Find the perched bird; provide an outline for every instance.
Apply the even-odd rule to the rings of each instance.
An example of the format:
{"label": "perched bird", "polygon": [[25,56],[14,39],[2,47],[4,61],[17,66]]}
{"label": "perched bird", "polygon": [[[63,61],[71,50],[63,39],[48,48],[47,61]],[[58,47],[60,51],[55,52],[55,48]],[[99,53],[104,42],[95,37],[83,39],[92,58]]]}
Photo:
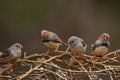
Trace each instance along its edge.
{"label": "perched bird", "polygon": [[58,50],[60,45],[66,45],[58,36],[56,33],[46,30],[42,30],[41,32],[41,36],[43,44],[49,48],[48,52],[47,50],[48,54],[50,51],[50,49],[55,49],[56,52]]}
{"label": "perched bird", "polygon": [[20,58],[21,54],[21,50],[23,47],[21,44],[17,43],[14,44],[8,48],[5,52],[1,52],[0,55],[0,64],[3,64],[1,63],[6,64],[13,64],[14,63]]}
{"label": "perched bird", "polygon": [[76,56],[83,55],[84,52],[86,51],[87,45],[84,41],[84,40],[76,36],[71,36],[68,40],[67,44],[68,44],[72,53],[72,55],[76,57]]}
{"label": "perched bird", "polygon": [[107,33],[102,33],[98,39],[98,40],[95,41],[95,43],[91,45],[93,51],[95,55],[95,56],[99,57],[103,57],[104,55],[108,53],[108,48],[110,45],[109,38],[110,40],[110,35]]}
{"label": "perched bird", "polygon": [[116,49],[118,50],[114,51],[114,57],[118,57],[120,54],[120,49]]}

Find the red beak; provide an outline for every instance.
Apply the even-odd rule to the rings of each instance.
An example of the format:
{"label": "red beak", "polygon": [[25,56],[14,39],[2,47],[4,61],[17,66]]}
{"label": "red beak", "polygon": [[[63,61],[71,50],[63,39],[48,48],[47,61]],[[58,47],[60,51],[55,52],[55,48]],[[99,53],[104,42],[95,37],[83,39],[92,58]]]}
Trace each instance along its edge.
{"label": "red beak", "polygon": [[116,51],[114,54],[114,57],[118,57],[118,53]]}
{"label": "red beak", "polygon": [[22,49],[24,47],[21,45],[19,45],[19,48]]}
{"label": "red beak", "polygon": [[107,35],[106,38],[109,39],[110,39],[110,35]]}
{"label": "red beak", "polygon": [[41,36],[42,37],[44,37],[44,33],[42,31]]}
{"label": "red beak", "polygon": [[71,41],[68,41],[67,44],[70,45],[71,43]]}

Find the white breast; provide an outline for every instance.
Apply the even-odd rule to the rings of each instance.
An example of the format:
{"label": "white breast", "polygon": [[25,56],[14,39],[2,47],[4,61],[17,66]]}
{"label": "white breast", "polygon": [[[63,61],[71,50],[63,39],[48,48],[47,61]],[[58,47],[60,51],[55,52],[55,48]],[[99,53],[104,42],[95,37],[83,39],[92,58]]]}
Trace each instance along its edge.
{"label": "white breast", "polygon": [[82,53],[86,51],[82,48],[75,48],[70,50],[72,50],[72,52],[78,53]]}
{"label": "white breast", "polygon": [[56,48],[62,44],[59,43],[49,42],[45,42],[44,45],[50,48]]}
{"label": "white breast", "polygon": [[103,56],[108,53],[108,48],[104,46],[100,46],[100,47],[95,48],[94,53],[99,56]]}

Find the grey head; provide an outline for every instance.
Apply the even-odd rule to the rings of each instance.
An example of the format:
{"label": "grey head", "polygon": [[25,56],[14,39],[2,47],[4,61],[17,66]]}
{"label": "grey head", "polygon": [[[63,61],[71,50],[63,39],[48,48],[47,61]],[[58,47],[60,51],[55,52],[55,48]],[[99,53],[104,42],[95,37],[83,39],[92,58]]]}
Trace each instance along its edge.
{"label": "grey head", "polygon": [[109,40],[110,39],[110,35],[107,33],[102,33],[98,39],[101,41]]}
{"label": "grey head", "polygon": [[21,50],[23,47],[20,43],[16,43],[12,45],[6,50],[9,50],[11,53],[15,54],[13,53],[21,54]]}
{"label": "grey head", "polygon": [[85,47],[86,45],[86,43],[85,45],[83,39],[80,38],[76,36],[71,36],[68,40],[68,46],[69,44],[71,48],[72,48]]}
{"label": "grey head", "polygon": [[116,49],[118,50],[114,51],[120,55],[120,49]]}
{"label": "grey head", "polygon": [[46,30],[41,30],[41,36],[42,38],[46,38],[50,37],[50,31]]}
{"label": "grey head", "polygon": [[48,32],[48,30],[41,30],[41,33]]}

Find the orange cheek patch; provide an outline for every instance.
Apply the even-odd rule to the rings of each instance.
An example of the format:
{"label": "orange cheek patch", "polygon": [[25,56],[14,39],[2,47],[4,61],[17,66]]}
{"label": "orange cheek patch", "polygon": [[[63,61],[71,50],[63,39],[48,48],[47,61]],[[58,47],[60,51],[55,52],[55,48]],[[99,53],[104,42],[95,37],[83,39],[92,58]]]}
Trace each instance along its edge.
{"label": "orange cheek patch", "polygon": [[50,33],[48,32],[46,32],[46,37],[49,37],[50,35]]}
{"label": "orange cheek patch", "polygon": [[100,38],[101,41],[104,41],[104,37],[102,35]]}

